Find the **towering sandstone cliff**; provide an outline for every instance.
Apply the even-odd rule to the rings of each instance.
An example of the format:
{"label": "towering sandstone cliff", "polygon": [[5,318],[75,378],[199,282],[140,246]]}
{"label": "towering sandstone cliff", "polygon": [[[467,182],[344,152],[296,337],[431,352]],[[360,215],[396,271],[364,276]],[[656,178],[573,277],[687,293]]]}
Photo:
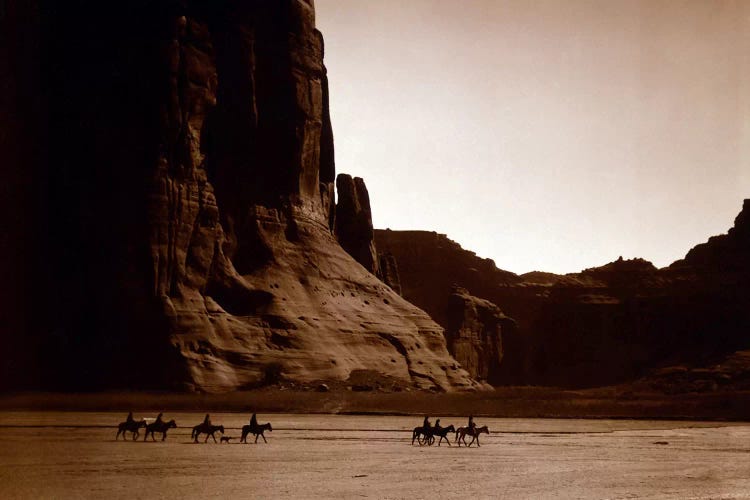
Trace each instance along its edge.
{"label": "towering sandstone cliff", "polygon": [[25,301],[25,308],[39,313],[24,345],[41,356],[31,361],[41,367],[37,384],[70,387],[191,387],[214,392],[252,386],[276,371],[293,380],[346,379],[353,370],[372,370],[424,388],[454,389],[475,384],[448,354],[441,327],[376,278],[377,258],[367,270],[346,253],[334,238],[334,159],[322,36],[315,28],[312,0],[246,0],[211,2],[162,0],[128,2],[115,12],[105,5],[71,5],[54,9],[39,8],[38,44],[44,93],[34,98],[35,118],[42,130],[35,139],[44,152],[36,165],[39,188],[32,193],[40,212],[28,216],[33,230],[23,236],[34,245],[36,296]]}

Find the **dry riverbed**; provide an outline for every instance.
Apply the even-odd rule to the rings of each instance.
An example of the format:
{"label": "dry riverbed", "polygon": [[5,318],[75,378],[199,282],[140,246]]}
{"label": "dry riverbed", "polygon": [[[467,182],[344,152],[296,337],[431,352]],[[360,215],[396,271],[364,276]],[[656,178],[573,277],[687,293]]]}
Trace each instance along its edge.
{"label": "dry riverbed", "polygon": [[[124,419],[126,413],[0,411],[0,498],[204,498],[209,496],[271,498],[668,498],[749,498],[750,490],[750,425],[679,421],[476,418],[480,425],[489,425],[491,434],[482,436],[482,448],[410,446],[412,428],[422,423],[420,417],[378,416],[259,414],[259,422],[271,421],[275,430],[267,434],[268,444],[238,444],[237,439],[228,444],[192,444],[189,428],[202,421],[203,412],[165,412],[165,418],[177,420],[178,428],[170,430],[166,442],[115,441],[115,425]],[[227,436],[238,437],[250,414],[241,413],[211,413],[213,423],[225,425]],[[442,417],[442,425],[465,423],[461,418]],[[150,413],[136,413],[135,417],[155,417]]]}

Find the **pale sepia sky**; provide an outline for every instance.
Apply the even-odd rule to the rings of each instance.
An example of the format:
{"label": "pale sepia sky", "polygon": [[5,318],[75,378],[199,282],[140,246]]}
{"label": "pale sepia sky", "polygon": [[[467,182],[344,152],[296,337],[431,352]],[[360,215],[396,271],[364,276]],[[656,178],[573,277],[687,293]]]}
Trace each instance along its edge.
{"label": "pale sepia sky", "polygon": [[750,191],[750,0],[727,1],[591,0],[316,0],[317,25],[325,37],[337,171],[363,177],[369,189],[376,228],[435,230],[445,234],[468,249],[495,260],[498,267],[520,273],[535,270],[574,272],[622,257],[644,257],[661,267],[683,256],[692,246],[728,229]]}

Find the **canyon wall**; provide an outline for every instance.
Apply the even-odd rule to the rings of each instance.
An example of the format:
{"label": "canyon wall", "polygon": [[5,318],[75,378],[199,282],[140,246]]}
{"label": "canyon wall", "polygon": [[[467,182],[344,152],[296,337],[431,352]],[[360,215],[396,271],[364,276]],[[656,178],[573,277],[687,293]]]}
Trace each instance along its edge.
{"label": "canyon wall", "polygon": [[38,185],[27,194],[38,212],[25,214],[23,237],[32,247],[34,295],[24,296],[23,307],[36,314],[21,344],[34,358],[11,369],[30,386],[80,389],[114,387],[222,391],[250,387],[280,377],[295,381],[346,380],[353,371],[370,370],[420,388],[447,390],[477,386],[448,354],[442,328],[373,275],[379,262],[373,254],[372,269],[361,266],[337,243],[335,229],[333,135],[328,109],[328,88],[322,35],[315,29],[313,4],[311,0],[199,2],[135,0],[115,11],[106,5],[54,5],[41,2],[34,12],[40,29],[32,34],[40,63],[26,61],[26,76],[44,91],[33,102],[31,120],[38,127],[32,138],[42,152],[32,166]]}
{"label": "canyon wall", "polygon": [[[476,257],[442,235],[427,232],[376,230],[377,248],[393,253],[398,263],[405,297],[422,307],[447,329],[450,322],[444,313],[453,283],[465,288],[468,292],[497,305],[517,323],[519,345],[514,349],[504,348],[503,360],[513,359],[514,366],[495,379],[493,383],[520,383],[580,387],[618,383],[647,375],[660,367],[681,364],[699,366],[715,363],[737,351],[750,348],[747,332],[750,328],[750,202],[745,200],[742,210],[727,234],[713,237],[689,251],[685,258],[661,270],[642,259],[619,259],[606,265],[562,276],[539,272],[519,276],[495,268],[494,263]],[[733,364],[746,357],[733,356]]]}

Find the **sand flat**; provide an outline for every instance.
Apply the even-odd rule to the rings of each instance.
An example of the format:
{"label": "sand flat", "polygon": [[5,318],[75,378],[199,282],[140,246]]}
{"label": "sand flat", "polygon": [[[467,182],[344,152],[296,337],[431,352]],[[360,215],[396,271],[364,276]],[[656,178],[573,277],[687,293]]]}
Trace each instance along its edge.
{"label": "sand flat", "polygon": [[[707,422],[553,419],[505,419],[477,418],[479,425],[488,425],[492,434],[482,436],[482,448],[410,446],[410,429],[422,422],[416,417],[260,414],[259,421],[272,421],[275,430],[267,435],[269,444],[191,444],[189,428],[203,420],[203,413],[165,412],[165,419],[174,418],[180,427],[170,430],[167,442],[114,441],[115,427],[125,413],[29,412],[0,412],[0,498],[203,498],[211,496],[261,498],[750,498],[750,426]],[[250,415],[212,413],[212,422],[226,426],[226,436],[237,436]],[[445,417],[441,424],[464,424],[460,419]],[[136,418],[156,415],[136,412]]]}

